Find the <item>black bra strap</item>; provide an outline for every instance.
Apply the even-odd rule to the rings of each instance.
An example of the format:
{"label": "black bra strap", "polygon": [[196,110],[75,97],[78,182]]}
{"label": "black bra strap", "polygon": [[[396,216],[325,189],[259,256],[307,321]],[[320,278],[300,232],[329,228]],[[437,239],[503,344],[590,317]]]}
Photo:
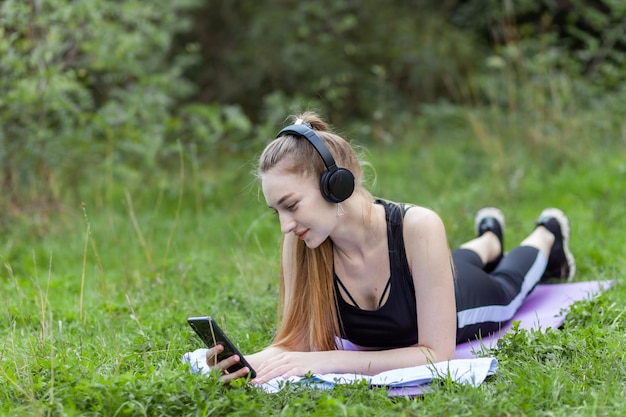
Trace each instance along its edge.
{"label": "black bra strap", "polygon": [[[337,276],[335,276],[334,280],[343,290],[349,299],[353,304],[357,308],[361,309],[357,302],[355,300],[349,292],[345,286]],[[382,305],[386,295],[389,291],[391,284],[391,277],[390,277],[382,293],[377,306],[377,309],[380,309]]]}
{"label": "black bra strap", "polygon": [[390,277],[382,293],[378,304],[377,309],[380,309],[386,294],[389,290],[391,283],[391,277]]}
{"label": "black bra strap", "polygon": [[343,290],[355,307],[359,308],[360,309],[359,305],[357,303],[351,295],[345,286],[337,276],[335,274],[335,282],[339,284],[339,285]]}

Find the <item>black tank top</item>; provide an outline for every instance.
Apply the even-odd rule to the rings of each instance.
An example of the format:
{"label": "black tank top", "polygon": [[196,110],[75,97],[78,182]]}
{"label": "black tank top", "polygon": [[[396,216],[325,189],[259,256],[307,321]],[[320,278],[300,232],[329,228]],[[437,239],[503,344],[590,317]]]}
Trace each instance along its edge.
{"label": "black tank top", "polygon": [[417,324],[415,291],[412,277],[408,264],[405,251],[403,236],[403,215],[408,208],[403,205],[376,199],[376,204],[382,204],[385,208],[391,276],[390,277],[390,293],[385,303],[376,310],[363,310],[346,302],[340,294],[339,289],[338,277],[334,273],[334,281],[341,332],[341,337],[363,347],[390,348],[411,346],[417,344]]}

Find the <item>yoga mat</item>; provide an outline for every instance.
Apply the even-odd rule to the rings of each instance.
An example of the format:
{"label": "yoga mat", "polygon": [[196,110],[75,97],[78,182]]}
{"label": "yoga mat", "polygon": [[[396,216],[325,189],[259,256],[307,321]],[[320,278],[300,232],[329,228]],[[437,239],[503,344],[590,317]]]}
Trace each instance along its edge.
{"label": "yoga mat", "polygon": [[[590,298],[598,293],[611,287],[612,281],[590,281],[584,282],[557,284],[539,284],[526,299],[511,321],[504,324],[500,331],[476,341],[457,345],[455,360],[415,367],[392,370],[373,376],[342,374],[315,375],[312,380],[295,377],[288,379],[292,383],[303,383],[317,389],[327,389],[339,384],[344,384],[365,379],[371,386],[386,386],[389,397],[423,395],[429,391],[431,381],[440,376],[450,376],[454,382],[477,386],[483,382],[486,377],[496,372],[498,366],[496,357],[478,358],[482,348],[496,348],[497,340],[507,332],[515,321],[519,321],[521,329],[536,330],[559,327],[564,321],[567,310],[574,302]],[[183,361],[190,364],[190,372],[208,374],[210,370],[205,361],[206,348],[184,354]],[[279,392],[284,386],[285,380],[279,377],[261,385],[262,389],[269,393]],[[343,339],[343,349],[348,350],[358,350],[360,349]]]}
{"label": "yoga mat", "polygon": [[553,284],[542,284],[535,287],[511,320],[503,325],[500,331],[479,340],[464,343],[457,346],[455,358],[460,359],[475,358],[482,348],[496,348],[498,339],[504,335],[511,327],[514,321],[520,321],[519,329],[535,330],[560,327],[564,321],[567,310],[574,302],[590,298],[596,294],[607,289],[613,284],[609,281],[588,281],[584,282]]}
{"label": "yoga mat", "polygon": [[[560,327],[563,323],[569,307],[575,302],[590,298],[599,293],[611,287],[612,281],[588,281],[584,282],[555,284],[542,284],[535,287],[511,320],[503,325],[499,332],[493,334],[478,340],[457,345],[454,363],[458,360],[471,360],[477,358],[482,348],[496,348],[498,339],[509,331],[514,321],[520,321],[519,328],[529,330],[537,330]],[[387,392],[390,397],[399,396],[419,396],[428,392],[428,384],[423,385],[398,387],[389,386]],[[495,361],[493,372],[488,373],[485,377],[494,372],[497,367],[497,361],[493,358],[485,358]]]}

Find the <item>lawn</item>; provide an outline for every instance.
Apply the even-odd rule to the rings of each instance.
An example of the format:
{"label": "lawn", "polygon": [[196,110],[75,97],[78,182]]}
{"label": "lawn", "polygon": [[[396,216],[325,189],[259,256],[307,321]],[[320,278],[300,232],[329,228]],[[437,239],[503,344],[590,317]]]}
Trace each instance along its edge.
{"label": "lawn", "polygon": [[[461,415],[618,416],[626,409],[626,290],[625,285],[626,130],[620,116],[607,129],[582,128],[594,115],[583,117],[574,126],[546,132],[548,125],[492,123],[487,114],[447,112],[442,108],[429,116],[403,125],[388,142],[368,140],[363,155],[373,168],[367,169],[371,190],[380,197],[425,205],[436,210],[444,220],[452,247],[471,237],[473,213],[484,205],[499,205],[507,215],[507,250],[532,230],[535,218],[545,206],[562,207],[572,222],[572,246],[578,265],[576,281],[613,280],[613,288],[596,298],[575,304],[563,327],[542,333],[516,332],[505,338],[497,354],[500,369],[477,389],[441,380],[425,398],[388,398],[384,390],[357,384],[326,391],[292,387],[272,395],[242,384],[226,387],[212,379],[191,375],[180,356],[202,346],[186,323],[187,316],[213,314],[243,352],[252,352],[270,343],[275,325],[280,232],[276,219],[266,206],[253,175],[254,155],[227,156],[193,171],[188,163],[169,172],[145,173],[133,183],[82,183],[79,202],[69,197],[53,207],[23,207],[0,237],[0,284],[2,312],[0,364],[0,410],[3,415],[85,415],[89,416],[166,415],[350,415]],[[360,144],[357,130],[347,136]]]}

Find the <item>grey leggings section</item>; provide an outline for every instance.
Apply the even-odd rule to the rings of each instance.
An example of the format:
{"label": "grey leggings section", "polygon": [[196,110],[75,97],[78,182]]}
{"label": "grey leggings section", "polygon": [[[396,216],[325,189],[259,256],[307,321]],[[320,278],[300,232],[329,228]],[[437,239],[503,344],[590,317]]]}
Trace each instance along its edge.
{"label": "grey leggings section", "polygon": [[540,280],[547,265],[547,258],[533,247],[521,246],[514,249],[508,253],[490,274],[483,270],[484,266],[479,256],[473,251],[466,249],[457,249],[452,254],[455,271],[455,283],[457,314],[457,344],[497,331],[503,323],[511,319],[524,300]]}

